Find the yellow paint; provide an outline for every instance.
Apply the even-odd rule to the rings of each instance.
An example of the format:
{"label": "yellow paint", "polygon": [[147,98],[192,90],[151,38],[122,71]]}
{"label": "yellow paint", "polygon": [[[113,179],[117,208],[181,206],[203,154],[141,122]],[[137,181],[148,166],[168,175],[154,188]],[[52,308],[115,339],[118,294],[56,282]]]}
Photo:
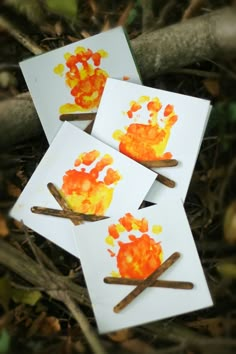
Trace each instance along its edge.
{"label": "yellow paint", "polygon": [[54,70],[54,73],[62,77],[64,72],[65,67],[64,66],[63,64],[59,64],[54,68],[53,72]]}
{"label": "yellow paint", "polygon": [[110,235],[108,235],[105,240],[106,243],[111,246],[114,247],[114,238]]}
{"label": "yellow paint", "polygon": [[163,230],[161,225],[153,225],[152,228],[152,233],[156,234],[156,235],[160,234]]}

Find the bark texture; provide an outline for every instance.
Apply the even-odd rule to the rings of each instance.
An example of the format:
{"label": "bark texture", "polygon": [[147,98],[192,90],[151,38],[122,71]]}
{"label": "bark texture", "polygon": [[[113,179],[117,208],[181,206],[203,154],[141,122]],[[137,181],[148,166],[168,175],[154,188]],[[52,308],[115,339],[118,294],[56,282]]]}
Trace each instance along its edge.
{"label": "bark texture", "polygon": [[[226,56],[236,56],[236,8],[229,7],[214,11],[209,14],[184,21],[168,27],[141,35],[130,42],[142,77],[146,79],[153,77],[161,73],[173,70],[203,60]],[[17,96],[15,98],[0,102],[0,148],[9,147],[17,143],[24,141],[37,135],[43,131],[36,112],[29,94],[25,93]]]}
{"label": "bark texture", "polygon": [[236,55],[236,8],[226,8],[214,11],[207,15],[197,17],[193,19],[184,21],[165,28],[144,34],[135,39],[131,43],[141,75],[145,78],[149,78],[161,73],[196,62],[208,59],[212,59],[218,56],[232,55]]}

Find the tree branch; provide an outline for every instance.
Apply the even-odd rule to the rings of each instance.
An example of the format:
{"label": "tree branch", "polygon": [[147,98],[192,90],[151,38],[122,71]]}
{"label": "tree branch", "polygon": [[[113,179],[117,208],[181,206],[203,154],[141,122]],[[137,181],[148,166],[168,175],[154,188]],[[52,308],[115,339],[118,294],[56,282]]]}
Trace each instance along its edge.
{"label": "tree branch", "polygon": [[7,268],[14,272],[27,281],[37,287],[44,288],[46,293],[50,296],[55,297],[55,292],[66,289],[71,297],[76,300],[80,304],[91,308],[91,304],[89,298],[88,293],[86,289],[74,283],[67,277],[59,275],[47,269],[41,265],[37,263],[24,253],[12,246],[6,241],[0,240],[0,264],[4,265]]}
{"label": "tree branch", "polygon": [[[178,68],[203,60],[236,55],[236,7],[227,7],[219,10],[213,11],[209,14],[185,21],[151,32],[142,34],[130,42],[136,58],[137,64],[143,78],[147,79],[164,72],[176,70]],[[43,131],[36,112],[29,94],[20,94],[14,98],[0,102],[0,147],[6,147],[24,141],[37,135]]]}

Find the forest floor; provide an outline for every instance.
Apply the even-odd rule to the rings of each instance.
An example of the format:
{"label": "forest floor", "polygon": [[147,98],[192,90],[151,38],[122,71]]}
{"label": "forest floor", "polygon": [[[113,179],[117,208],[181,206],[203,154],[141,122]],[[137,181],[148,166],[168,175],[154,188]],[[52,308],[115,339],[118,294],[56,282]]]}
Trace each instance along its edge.
{"label": "forest floor", "polygon": [[[43,284],[36,286],[36,280],[32,287],[27,277],[17,275],[10,266],[11,258],[9,253],[9,267],[0,263],[0,353],[90,353],[167,353],[215,353],[224,354],[236,352],[236,295],[235,291],[236,269],[236,154],[236,60],[224,58],[213,61],[207,60],[191,65],[185,73],[177,68],[175,73],[166,73],[149,80],[144,80],[144,85],[211,100],[213,107],[184,205],[214,303],[213,307],[203,310],[102,336],[97,335],[95,320],[91,306],[80,304],[80,309],[86,320],[94,330],[95,336],[101,346],[92,350],[88,344],[89,333],[80,326],[75,318],[75,312],[60,294],[51,296]],[[19,253],[27,256],[22,262],[30,268],[32,258],[45,274],[49,271],[63,276],[86,290],[83,274],[79,260],[9,217],[8,214],[49,146],[43,133],[37,138],[8,148],[0,153],[0,239],[16,249]],[[1,6],[5,14],[15,23],[23,24],[26,34],[39,46],[48,51],[119,25],[125,26],[130,39],[137,37],[142,31],[142,17],[144,10],[141,1],[102,1],[98,4],[94,1],[77,1],[79,11],[74,22],[62,16],[63,11],[74,17],[74,6],[59,11],[55,2],[54,8],[45,13],[45,7],[38,1],[25,2],[5,0]],[[19,61],[34,55],[6,31],[0,28],[0,42],[1,46],[0,63],[0,100],[6,99],[28,90],[18,65]],[[173,1],[168,13],[163,11],[166,1],[161,1],[152,9],[155,20],[162,18],[163,27],[181,21],[184,15],[191,17],[200,15],[231,3],[230,1],[191,1],[198,4],[195,9],[190,10],[189,1]],[[186,14],[187,8],[191,12]]]}

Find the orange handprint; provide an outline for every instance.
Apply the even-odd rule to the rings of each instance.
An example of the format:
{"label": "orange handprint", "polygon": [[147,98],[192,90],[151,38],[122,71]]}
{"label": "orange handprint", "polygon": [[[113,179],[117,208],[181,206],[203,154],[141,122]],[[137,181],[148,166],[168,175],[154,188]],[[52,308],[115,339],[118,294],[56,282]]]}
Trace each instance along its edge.
{"label": "orange handprint", "polygon": [[100,152],[96,150],[91,150],[93,151],[81,153],[74,163],[75,168],[83,165],[90,166],[94,163],[96,165],[87,172],[85,168],[81,166],[80,170],[74,169],[66,171],[63,177],[63,183],[61,189],[61,193],[70,208],[75,211],[86,214],[105,215],[106,211],[109,207],[113,197],[114,186],[122,178],[118,171],[116,171],[111,168],[106,169],[106,173],[103,180],[98,180],[100,174],[105,168],[113,163],[113,158],[108,154],[106,154],[96,162],[100,154]]}
{"label": "orange handprint", "polygon": [[162,110],[162,105],[160,101],[157,97],[151,99],[147,96],[142,96],[136,101],[131,101],[129,110],[125,113],[129,119],[134,119],[134,121],[138,121],[140,110],[143,110],[145,114],[149,115],[148,124],[136,123],[132,123],[127,127],[125,132],[117,129],[113,134],[113,139],[120,141],[119,147],[119,151],[132,158],[137,161],[146,161],[168,159],[172,159],[172,154],[169,152],[165,152],[166,147],[169,140],[172,127],[176,122],[178,118],[174,111],[174,106],[169,104],[165,108],[163,114],[163,118],[158,119],[158,113]]}
{"label": "orange handprint", "polygon": [[102,49],[95,52],[89,49],[82,47],[78,47],[74,50],[74,54],[66,53],[64,57],[66,61],[66,65],[69,70],[64,74],[65,69],[63,64],[58,64],[54,69],[54,73],[55,73],[61,76],[65,75],[65,83],[69,86],[71,95],[74,97],[74,103],[67,103],[61,106],[59,110],[61,114],[71,113],[80,111],[81,112],[95,109],[98,107],[108,75],[106,71],[100,68],[101,59],[107,57],[108,53]]}
{"label": "orange handprint", "polygon": [[[148,235],[148,222],[145,218],[139,219],[134,218],[132,214],[128,213],[125,216],[119,219],[119,223],[110,225],[108,228],[109,235],[107,236],[106,241],[110,246],[115,247],[118,243],[118,250],[116,253],[109,248],[108,251],[112,257],[116,257],[118,273],[112,272],[112,275],[122,277],[134,279],[144,279],[147,277],[156,269],[161,265],[163,258],[163,252],[161,243],[156,241]],[[138,237],[132,234],[128,234],[128,242],[118,241],[121,233],[126,231],[131,232],[138,231],[142,234]],[[154,225],[152,228],[152,234],[158,234],[163,231],[161,225]]]}

